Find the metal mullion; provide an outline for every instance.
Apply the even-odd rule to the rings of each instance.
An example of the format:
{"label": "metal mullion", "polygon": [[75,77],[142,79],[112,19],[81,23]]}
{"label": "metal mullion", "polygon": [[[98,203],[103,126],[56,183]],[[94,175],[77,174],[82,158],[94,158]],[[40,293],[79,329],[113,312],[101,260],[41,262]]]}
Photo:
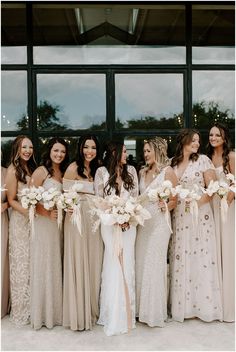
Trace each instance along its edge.
{"label": "metal mullion", "polygon": [[190,4],[186,4],[185,17],[185,21],[186,21],[185,25],[186,45],[186,59],[187,69],[184,88],[184,118],[185,124],[184,124],[186,128],[192,127],[192,7],[191,2]]}

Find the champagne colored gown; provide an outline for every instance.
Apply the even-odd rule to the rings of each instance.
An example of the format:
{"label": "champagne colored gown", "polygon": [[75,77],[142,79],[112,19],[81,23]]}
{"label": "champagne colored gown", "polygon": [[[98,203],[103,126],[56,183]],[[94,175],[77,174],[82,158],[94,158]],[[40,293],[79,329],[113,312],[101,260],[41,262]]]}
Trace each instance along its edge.
{"label": "champagne colored gown", "polygon": [[[9,290],[10,286],[9,279],[9,223],[8,209],[1,213],[1,319],[9,312],[9,294],[10,294]],[[6,168],[1,167],[1,188],[4,189],[5,187]],[[6,191],[2,190],[1,195],[1,202],[3,203],[7,201],[6,195]]]}
{"label": "champagne colored gown", "polygon": [[[144,205],[145,207],[150,213],[152,217],[144,222],[144,226],[138,225],[136,243],[136,266],[136,314],[139,318],[139,321],[146,323],[152,327],[156,326],[163,327],[167,318],[167,255],[168,245],[171,233],[170,229],[165,218],[165,214],[158,209],[157,201],[153,202],[147,200]],[[141,174],[140,183],[140,193],[145,194],[150,190],[159,187],[165,179],[165,173],[166,169],[165,167],[148,186],[146,186],[144,173]]]}
{"label": "champagne colored gown", "polygon": [[[102,280],[100,302],[100,314],[98,324],[103,325],[105,333],[109,336],[124,333],[129,331],[129,326],[134,329],[135,325],[135,249],[136,227],[131,226],[129,230],[122,232],[123,248],[123,270],[117,255],[114,253],[113,230],[113,226],[103,225],[102,223],[101,228],[101,234],[105,246],[104,257],[102,272]],[[107,169],[104,167],[100,167],[97,171],[95,177],[95,193],[103,198],[103,190],[108,180],[109,176]],[[138,182],[136,170],[133,166],[128,166],[128,170],[133,176],[135,188],[128,192],[122,185],[120,197],[127,199],[131,196],[136,197],[138,194]],[[128,309],[131,314],[130,322],[128,316]],[[115,190],[112,190],[112,194],[115,194]]]}
{"label": "champagne colored gown", "polygon": [[[62,245],[63,237],[62,230],[58,229],[57,221],[38,214],[36,214],[34,222],[35,232],[33,237],[31,233],[31,281],[30,286],[31,290],[30,294],[31,298],[31,327],[35,329],[39,329],[43,326],[51,328],[56,325],[62,325]],[[62,188],[62,184],[48,175],[41,186],[46,190],[54,188],[61,192]],[[45,169],[46,175],[48,171]]]}
{"label": "champagne colored gown", "polygon": [[[233,200],[228,209],[227,219],[226,222],[222,225],[220,210],[220,198],[218,195],[214,195],[212,202],[216,228],[217,255],[219,274],[221,281],[221,286],[223,301],[223,320],[227,322],[231,322],[235,321],[235,200]],[[216,168],[216,172],[218,180],[226,178],[222,166]]]}
{"label": "champagne colored gown", "polygon": [[[30,230],[29,217],[22,214],[14,209],[12,209],[10,217],[9,228],[9,252],[10,274],[10,295],[11,303],[10,320],[17,325],[25,325],[29,323],[30,315]],[[18,193],[24,188],[28,187],[30,177],[26,175],[27,184],[18,181]]]}
{"label": "champagne colored gown", "polygon": [[81,217],[81,235],[76,227],[70,220],[70,216],[66,212],[64,228],[64,272],[63,295],[63,326],[75,330],[90,330],[96,322],[99,316],[99,299],[101,280],[101,273],[103,257],[103,245],[99,229],[95,234],[92,230],[93,224],[89,214],[90,208],[88,197],[94,196],[94,183],[86,180],[73,180],[63,179],[63,190],[69,190],[75,183],[84,185],[80,193]]}
{"label": "champagne colored gown", "polygon": [[[198,220],[195,225],[191,213],[185,211],[184,201],[178,199],[177,206],[174,210],[173,215],[173,234],[170,243],[170,294],[171,312],[173,320],[181,322],[186,318],[190,318],[197,317],[204,321],[209,322],[215,320],[222,320],[223,315],[222,310],[222,303],[217,263],[216,234],[212,209],[209,202],[199,207]],[[179,184],[191,188],[195,183],[204,188],[205,185],[203,173],[208,170],[215,169],[210,159],[204,155],[200,155],[197,161],[190,161],[183,174],[179,180]],[[175,172],[178,167],[174,167]]]}

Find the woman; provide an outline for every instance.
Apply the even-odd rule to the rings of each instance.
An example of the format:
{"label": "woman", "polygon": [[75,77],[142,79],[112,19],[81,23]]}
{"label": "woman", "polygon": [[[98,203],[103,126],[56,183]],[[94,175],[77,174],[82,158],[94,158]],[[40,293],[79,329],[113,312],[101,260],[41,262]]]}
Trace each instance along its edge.
{"label": "woman", "polygon": [[[52,329],[54,325],[62,325],[62,231],[58,229],[57,220],[57,209],[46,210],[40,202],[36,207],[36,216],[34,222],[35,233],[31,240],[31,282],[30,286],[31,290],[30,294],[31,298],[31,326],[35,329],[40,329],[43,325]],[[62,192],[62,178],[69,161],[68,150],[68,146],[64,139],[55,137],[49,140],[46,151],[42,158],[42,165],[35,170],[31,178],[30,185],[37,187],[41,186],[46,190],[53,188]]]}
{"label": "woman", "polygon": [[5,185],[6,171],[7,171],[5,167],[1,166],[1,319],[9,312],[9,293],[10,295],[9,288],[10,287],[9,280],[9,252],[8,248],[9,244],[9,226],[8,211],[9,203],[7,202]]}
{"label": "woman", "polygon": [[[235,321],[235,203],[234,199],[235,195],[234,192],[230,191],[227,199],[229,207],[228,209],[227,220],[224,224],[222,224],[220,212],[220,199],[218,195],[213,196],[213,207],[216,229],[217,250],[217,254],[219,274],[221,280],[223,301],[223,320],[227,322],[231,322]],[[227,127],[221,123],[217,123],[210,129],[209,136],[209,142],[207,148],[207,154],[212,161],[216,169],[217,179],[220,180],[226,180],[226,174],[229,173],[235,174],[235,153],[230,148],[230,142],[229,131]]]}
{"label": "woman", "polygon": [[[123,228],[124,232],[122,232],[123,250],[119,258],[114,252],[113,241],[114,234],[111,226],[101,225],[101,233],[105,248],[102,275],[102,279],[100,303],[100,314],[98,324],[104,325],[104,331],[108,336],[127,332],[130,329],[135,327],[135,278],[134,255],[134,249],[136,234],[136,228],[132,226],[129,228],[126,223]],[[102,197],[110,195],[117,195],[124,199],[128,199],[131,196],[138,197],[138,181],[136,171],[134,167],[126,164],[127,153],[124,145],[119,142],[110,142],[107,146],[104,161],[104,166],[98,169],[95,176],[95,193]]]}
{"label": "woman", "polygon": [[73,211],[68,211],[65,218],[64,233],[64,277],[63,300],[63,326],[68,327],[72,330],[90,330],[97,320],[99,315],[99,299],[101,276],[101,271],[103,256],[103,246],[101,237],[99,232],[93,233],[92,228],[92,224],[89,214],[90,208],[88,198],[94,195],[94,179],[95,173],[99,165],[99,146],[97,138],[91,134],[80,137],[78,144],[78,149],[75,162],[71,163],[67,169],[63,181],[63,187],[65,191],[69,190],[75,183],[84,186],[80,192],[81,229],[81,233],[79,233],[77,226],[72,223],[70,219]]}
{"label": "woman", "polygon": [[9,204],[12,208],[9,226],[9,250],[10,272],[10,295],[11,305],[10,320],[19,325],[24,325],[29,323],[30,309],[30,289],[29,285],[30,273],[30,232],[28,210],[23,208],[18,198],[19,193],[23,188],[27,188],[29,184],[30,178],[36,166],[33,154],[33,145],[31,141],[28,137],[20,135],[13,142],[11,156],[11,163],[7,170],[6,182],[7,196]]}
{"label": "woman", "polygon": [[[170,292],[171,310],[172,318],[177,321],[183,322],[183,319],[197,317],[204,321],[209,322],[215,320],[222,320],[222,308],[217,265],[215,230],[213,215],[210,203],[210,197],[204,193],[198,201],[198,214],[197,223],[195,219],[196,213],[192,215],[188,210],[189,204],[179,198],[177,206],[173,214],[173,231],[172,242],[170,248]],[[200,137],[198,131],[191,129],[184,129],[177,137],[177,144],[176,151],[171,164],[176,174],[179,184],[185,188],[192,189],[195,184],[201,187],[207,187],[210,181],[215,179],[215,175],[214,166],[207,156],[198,154],[200,143]]]}
{"label": "woman", "polygon": [[[155,202],[147,200],[144,205],[153,217],[145,222],[145,226],[138,226],[136,245],[136,314],[139,318],[139,321],[147,324],[152,327],[156,326],[163,327],[167,318],[167,253],[169,240],[171,233],[170,227],[168,225],[165,215],[165,205],[163,201]],[[169,165],[170,163],[167,154],[167,144],[165,140],[159,137],[155,137],[144,141],[144,158],[147,165],[139,172],[140,180],[140,193],[144,195],[149,191],[161,186],[165,180],[169,180],[174,188],[177,184],[177,178],[173,170]],[[167,206],[169,213],[176,205],[176,197],[170,196]]]}

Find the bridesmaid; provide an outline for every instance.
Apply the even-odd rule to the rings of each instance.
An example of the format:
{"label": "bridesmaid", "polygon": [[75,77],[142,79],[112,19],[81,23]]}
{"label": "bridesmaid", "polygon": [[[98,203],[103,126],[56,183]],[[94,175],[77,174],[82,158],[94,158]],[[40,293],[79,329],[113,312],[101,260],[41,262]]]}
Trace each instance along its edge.
{"label": "bridesmaid", "polygon": [[97,320],[99,315],[99,300],[101,277],[101,271],[103,256],[103,243],[99,231],[92,233],[92,223],[89,216],[89,206],[88,197],[94,195],[94,179],[95,173],[99,165],[99,146],[97,138],[93,135],[86,135],[79,138],[76,160],[69,165],[64,176],[63,183],[63,187],[65,191],[72,187],[75,183],[84,185],[80,194],[82,229],[81,235],[77,228],[70,220],[72,210],[66,213],[64,229],[64,271],[63,306],[63,326],[68,327],[72,330],[90,330]]}
{"label": "bridesmaid", "polygon": [[8,213],[7,208],[8,210],[9,204],[6,198],[5,184],[6,172],[7,171],[5,167],[1,166],[1,319],[9,312],[9,293],[10,295],[9,288],[10,285],[9,280],[9,252],[8,248],[9,244],[9,222]]}
{"label": "bridesmaid", "polygon": [[[37,216],[34,221],[35,231],[34,236],[31,240],[31,273],[30,294],[31,300],[30,304],[31,312],[31,327],[35,329],[39,329],[43,326],[51,328],[56,325],[62,325],[62,243],[63,239],[62,235],[62,231],[58,229],[57,221],[57,209],[47,210],[39,202],[36,207]],[[46,190],[53,188],[62,192],[62,178],[69,161],[68,150],[68,146],[64,139],[55,137],[49,140],[46,151],[42,158],[42,165],[35,170],[31,178],[30,185],[37,187],[42,186]]]}
{"label": "bridesmaid", "polygon": [[24,188],[28,187],[31,176],[36,166],[33,154],[33,145],[31,141],[28,137],[20,135],[13,141],[11,157],[11,163],[7,170],[6,182],[7,196],[9,204],[12,208],[9,226],[9,250],[10,272],[10,295],[11,305],[10,320],[18,325],[24,325],[29,323],[30,311],[30,289],[29,285],[30,275],[30,229],[29,224],[28,209],[24,209],[18,199],[19,192]]}
{"label": "bridesmaid", "polygon": [[[219,279],[217,265],[217,259],[215,229],[213,215],[210,203],[210,197],[204,193],[198,201],[198,222],[195,224],[192,214],[185,209],[185,201],[179,199],[173,214],[173,229],[172,242],[170,246],[170,295],[172,319],[183,323],[184,319],[196,317],[204,321],[209,322],[215,320],[222,320],[222,306]],[[196,184],[202,187],[207,187],[210,181],[216,178],[214,166],[209,158],[204,155],[199,155],[198,151],[200,146],[200,137],[198,131],[191,129],[184,129],[177,137],[177,144],[176,151],[171,164],[174,169],[180,185],[191,189]]]}
{"label": "bridesmaid", "polygon": [[[128,227],[125,223],[126,232],[122,232],[123,249],[120,256],[114,255],[113,230],[112,226],[101,225],[101,233],[105,248],[102,275],[102,279],[100,303],[100,314],[98,324],[103,325],[105,333],[109,336],[124,333],[135,327],[135,270],[134,253],[136,234],[136,228],[132,226]],[[125,146],[119,142],[110,142],[107,146],[104,162],[105,166],[98,169],[95,176],[95,193],[102,197],[109,195],[117,195],[124,199],[128,199],[131,196],[135,197],[138,196],[138,180],[136,171],[134,167],[126,164],[127,154]]]}
{"label": "bridesmaid", "polygon": [[[220,199],[218,195],[213,196],[213,208],[215,220],[216,230],[217,249],[219,274],[221,279],[222,286],[223,306],[223,320],[227,322],[231,322],[235,321],[235,206],[234,193],[230,192],[228,195],[228,204],[229,206],[226,224],[221,224],[220,207]],[[216,169],[217,179],[225,179],[225,174],[230,173],[235,174],[235,153],[230,148],[230,142],[229,131],[227,127],[221,123],[217,122],[210,130],[209,135],[209,142],[207,146],[207,154],[212,161]]]}
{"label": "bridesmaid", "polygon": [[[145,207],[153,217],[145,222],[145,226],[138,226],[136,244],[136,312],[140,322],[146,323],[152,327],[156,326],[163,327],[167,318],[167,253],[169,240],[171,233],[165,218],[165,206],[163,202],[157,202],[146,201]],[[162,185],[165,180],[170,180],[174,188],[177,184],[177,178],[172,168],[169,166],[170,162],[167,156],[167,144],[165,140],[159,137],[155,137],[144,141],[144,158],[147,165],[139,171],[140,183],[140,193],[143,194]],[[176,197],[171,196],[168,203],[168,211],[171,211],[176,205]]]}

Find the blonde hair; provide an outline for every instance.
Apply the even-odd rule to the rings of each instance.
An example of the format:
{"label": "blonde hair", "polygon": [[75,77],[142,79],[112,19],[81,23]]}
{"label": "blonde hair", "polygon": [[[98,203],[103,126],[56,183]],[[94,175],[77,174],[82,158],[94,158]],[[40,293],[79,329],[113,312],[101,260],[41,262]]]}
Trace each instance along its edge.
{"label": "blonde hair", "polygon": [[160,170],[165,167],[169,165],[170,165],[170,161],[167,155],[167,150],[168,146],[166,140],[160,137],[157,136],[152,138],[146,139],[144,140],[144,144],[148,143],[153,149],[155,154],[155,158],[157,165]]}

